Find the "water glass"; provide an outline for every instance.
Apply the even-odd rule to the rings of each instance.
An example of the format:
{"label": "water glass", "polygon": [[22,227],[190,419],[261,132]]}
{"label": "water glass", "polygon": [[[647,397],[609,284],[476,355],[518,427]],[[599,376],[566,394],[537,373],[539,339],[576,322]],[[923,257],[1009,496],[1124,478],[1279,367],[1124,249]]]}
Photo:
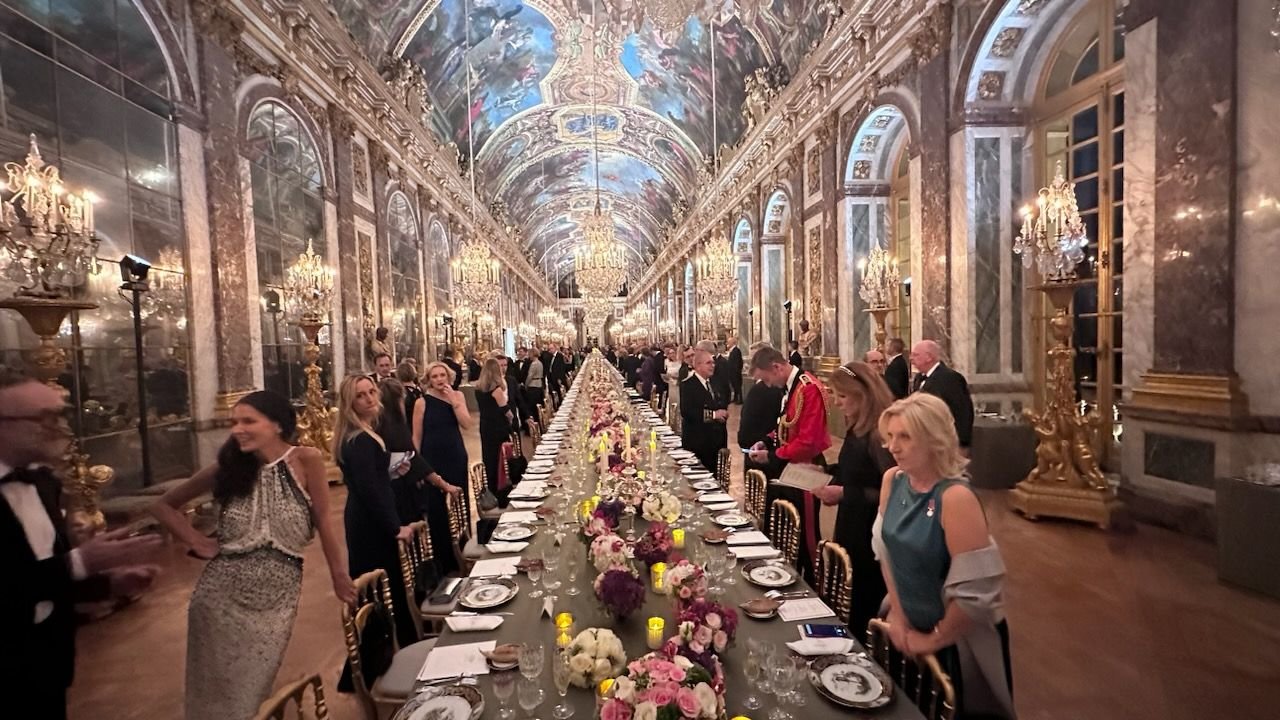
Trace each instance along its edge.
{"label": "water glass", "polygon": [[565,702],[572,674],[568,653],[561,652],[556,655],[553,664],[553,679],[560,701],[553,709],[552,713],[555,720],[566,720],[574,715],[574,708]]}
{"label": "water glass", "polygon": [[762,705],[762,701],[754,692],[759,682],[763,672],[763,660],[761,651],[759,647],[760,642],[754,638],[747,638],[748,649],[743,668],[745,677],[748,681],[749,694],[743,701],[743,707],[748,710],[758,710]]}
{"label": "water glass", "polygon": [[731,551],[726,551],[724,569],[725,571],[724,584],[731,586],[736,585],[737,565],[738,557]]}
{"label": "water glass", "polygon": [[538,682],[525,679],[518,682],[518,700],[521,708],[525,710],[527,717],[531,718],[535,717],[534,712],[541,704],[545,696]]}
{"label": "water glass", "polygon": [[529,594],[529,598],[536,599],[543,597],[543,593],[539,586],[543,573],[543,569],[541,565],[535,562],[531,564],[526,573],[529,580],[532,586],[532,590]]}
{"label": "water glass", "polygon": [[756,647],[756,653],[761,670],[761,677],[758,686],[759,691],[766,694],[771,694],[773,691],[773,686],[768,669],[771,658],[777,653],[775,645],[769,642],[753,638],[748,638],[749,648],[751,643],[755,643]]}
{"label": "water glass", "polygon": [[523,644],[520,649],[519,656],[519,667],[521,675],[528,680],[536,680],[542,672],[545,662],[545,648],[541,643],[536,644]]}
{"label": "water glass", "polygon": [[544,553],[543,559],[543,563],[545,575],[544,586],[548,591],[553,591],[560,588],[561,584],[556,575],[556,572],[560,565],[560,554],[553,552]]}
{"label": "water glass", "polygon": [[791,690],[789,697],[790,703],[798,707],[802,707],[806,705],[806,699],[804,693],[800,690],[804,679],[808,673],[808,664],[805,658],[798,656],[791,656],[790,659],[792,664],[789,682],[789,686]]}
{"label": "water glass", "polygon": [[513,674],[506,672],[493,673],[493,685],[494,695],[498,698],[500,707],[499,716],[500,720],[511,720],[516,714],[514,710],[509,707],[509,701],[515,691],[517,677]]}
{"label": "water glass", "polygon": [[568,577],[568,588],[565,593],[572,598],[581,593],[577,585],[577,579],[582,560],[577,553],[571,551],[566,559],[566,570]]}

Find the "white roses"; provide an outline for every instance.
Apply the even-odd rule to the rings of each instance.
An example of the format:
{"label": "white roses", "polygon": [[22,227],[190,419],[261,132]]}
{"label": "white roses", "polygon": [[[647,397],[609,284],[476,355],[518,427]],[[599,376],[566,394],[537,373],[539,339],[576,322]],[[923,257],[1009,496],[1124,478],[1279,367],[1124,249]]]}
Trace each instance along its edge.
{"label": "white roses", "polygon": [[642,504],[642,517],[651,522],[661,521],[671,523],[679,518],[681,510],[680,500],[670,493],[665,491],[646,496]]}
{"label": "white roses", "polygon": [[572,684],[578,687],[587,688],[593,687],[601,681],[618,675],[626,664],[626,655],[620,639],[610,630],[598,628],[589,628],[578,634],[566,649],[569,657]]}

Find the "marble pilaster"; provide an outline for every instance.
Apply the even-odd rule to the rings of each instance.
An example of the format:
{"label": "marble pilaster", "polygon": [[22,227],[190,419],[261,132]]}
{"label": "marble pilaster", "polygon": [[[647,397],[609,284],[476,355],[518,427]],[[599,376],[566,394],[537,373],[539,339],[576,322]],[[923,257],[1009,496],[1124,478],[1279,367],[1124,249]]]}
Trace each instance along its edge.
{"label": "marble pilaster", "polygon": [[838,120],[832,115],[829,123],[830,129],[826,134],[828,138],[822,149],[823,202],[822,223],[822,256],[821,263],[822,283],[821,294],[823,311],[821,321],[824,355],[844,357],[839,355],[838,311],[839,261],[838,255],[839,233],[837,218],[839,198],[837,179],[839,175],[838,142],[834,130]]}
{"label": "marble pilaster", "polygon": [[339,356],[343,357],[345,369],[352,373],[364,370],[363,335],[358,257],[354,220],[354,192],[352,143],[356,142],[353,133],[353,121],[345,112],[334,107],[331,111],[331,126],[334,130],[333,138],[334,158],[334,185],[336,192],[336,222],[332,224],[337,236],[329,245],[338,249],[337,269],[339,278],[338,307],[334,312],[333,328],[341,337],[341,351],[335,346],[335,365]]}
{"label": "marble pilaster", "polygon": [[[328,345],[332,354],[332,378],[339,379],[345,377],[347,364],[344,345],[347,335],[343,315],[343,302],[340,290],[333,295],[330,307],[330,323],[327,328],[328,338],[321,338],[321,342]],[[337,287],[341,288],[345,279],[354,279],[354,275],[344,276],[342,272],[342,255],[338,240],[338,210],[336,201],[325,201],[324,206],[324,227],[326,238],[326,259],[329,266],[335,270]],[[336,383],[334,383],[330,390],[336,390]]]}
{"label": "marble pilaster", "polygon": [[200,71],[207,130],[204,146],[204,162],[207,180],[208,227],[214,298],[213,304],[217,338],[218,393],[226,400],[255,389],[254,370],[255,361],[250,342],[250,301],[246,246],[246,222],[241,191],[242,186],[236,96],[238,79],[235,61],[230,51],[206,35],[199,43]]}
{"label": "marble pilaster", "polygon": [[783,305],[785,289],[785,246],[774,242],[764,242],[761,248],[762,299],[763,327],[762,339],[777,348],[782,348],[787,340],[786,320]]}
{"label": "marble pilaster", "polygon": [[1157,85],[1156,44],[1158,23],[1150,22],[1128,31],[1126,36],[1125,145],[1123,296],[1124,318],[1123,337],[1123,385],[1131,389],[1139,385],[1142,374],[1151,369],[1154,340],[1154,264]]}
{"label": "marble pilaster", "polygon": [[948,353],[951,346],[950,306],[952,297],[949,265],[950,247],[950,223],[949,136],[947,127],[949,104],[949,64],[947,52],[940,52],[918,67],[918,89],[920,100],[920,135],[919,139],[921,170],[919,201],[921,212],[921,247],[923,263],[912,290],[921,296],[922,314],[916,315],[919,337],[936,340]]}
{"label": "marble pilaster", "polygon": [[209,230],[209,212],[203,134],[198,130],[179,123],[177,127],[184,228],[187,240],[188,278],[188,315],[192,350],[191,355],[192,399],[191,405],[192,419],[199,430],[215,419],[215,405],[219,379],[218,362],[214,278],[211,268],[211,238]]}

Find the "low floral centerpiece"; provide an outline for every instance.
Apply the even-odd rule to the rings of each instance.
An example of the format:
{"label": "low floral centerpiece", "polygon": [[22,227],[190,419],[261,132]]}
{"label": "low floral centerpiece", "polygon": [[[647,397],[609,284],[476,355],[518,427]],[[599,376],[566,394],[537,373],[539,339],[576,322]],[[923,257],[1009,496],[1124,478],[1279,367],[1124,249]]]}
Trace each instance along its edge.
{"label": "low floral centerpiece", "polygon": [[675,522],[679,518],[681,511],[681,501],[670,492],[663,491],[650,494],[642,501],[642,517],[650,522],[661,521],[667,523]]}
{"label": "low floral centerpiece", "polygon": [[593,564],[597,571],[602,572],[618,567],[629,567],[630,559],[626,542],[615,534],[609,533],[596,536],[591,544],[589,552]]}
{"label": "low floral centerpiece", "polygon": [[654,652],[628,664],[626,675],[616,679],[600,712],[600,720],[715,720],[725,717],[724,678],[718,662],[713,660],[710,670],[681,656],[672,657],[662,652]]}
{"label": "low floral centerpiece", "polygon": [[663,590],[677,600],[677,608],[682,604],[705,596],[707,589],[707,583],[705,572],[702,567],[686,560],[682,560],[669,567],[664,575]]}
{"label": "low floral centerpiece", "polygon": [[733,640],[739,622],[736,610],[706,598],[698,598],[679,607],[676,613],[677,633],[668,640],[666,650],[671,655],[681,655],[700,665],[711,666],[713,658],[722,654]]}
{"label": "low floral centerpiece", "polygon": [[579,633],[564,650],[568,656],[571,675],[571,683],[579,688],[592,688],[604,679],[615,677],[621,673],[626,662],[626,655],[621,641],[611,630],[599,628],[589,628]]}
{"label": "low floral centerpiece", "polygon": [[648,566],[655,564],[667,562],[674,548],[673,542],[668,525],[664,522],[660,521],[652,523],[646,532],[635,545],[633,550],[634,558]]}
{"label": "low floral centerpiece", "polygon": [[619,619],[625,619],[637,610],[643,605],[646,593],[646,588],[644,583],[630,567],[612,567],[601,573],[592,584],[597,597],[607,612]]}

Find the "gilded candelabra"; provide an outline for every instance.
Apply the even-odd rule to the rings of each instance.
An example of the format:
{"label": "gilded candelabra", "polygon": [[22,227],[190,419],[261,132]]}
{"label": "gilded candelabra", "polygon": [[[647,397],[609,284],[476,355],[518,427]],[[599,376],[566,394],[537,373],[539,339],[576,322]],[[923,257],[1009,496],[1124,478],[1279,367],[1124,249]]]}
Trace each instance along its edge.
{"label": "gilded candelabra", "polygon": [[859,294],[861,298],[869,307],[864,311],[871,314],[875,321],[874,330],[877,350],[884,353],[887,336],[887,316],[896,309],[901,283],[896,259],[885,250],[878,246],[872,249],[868,257],[859,263],[862,279]]}
{"label": "gilded candelabra", "polygon": [[306,250],[287,271],[284,288],[287,301],[298,316],[297,324],[306,338],[304,349],[306,384],[304,407],[297,424],[299,444],[318,449],[324,458],[328,477],[333,481],[340,477],[332,456],[332,438],[335,410],[328,406],[321,377],[322,370],[318,362],[321,351],[318,340],[320,330],[325,326],[332,302],[335,284],[335,273],[315,251],[309,239]]}
{"label": "gilded candelabra", "polygon": [[[61,326],[70,312],[96,309],[98,304],[74,298],[90,276],[98,273],[97,249],[99,242],[94,229],[93,205],[96,199],[91,191],[69,192],[62,182],[58,168],[44,163],[35,136],[31,135],[24,165],[11,161],[4,166],[7,178],[0,191],[9,195],[0,200],[0,256],[6,280],[18,285],[14,297],[0,300],[0,308],[18,311],[40,340],[37,348],[23,353],[33,375],[66,398],[68,392],[56,381],[66,368],[66,352],[55,343]],[[67,517],[73,541],[80,542],[106,527],[99,503],[100,490],[114,478],[114,471],[107,465],[90,466],[74,435],[63,457],[62,478],[67,507]]]}
{"label": "gilded candelabra", "polygon": [[1097,410],[1083,411],[1076,404],[1071,305],[1075,290],[1083,285],[1074,275],[1088,242],[1076,206],[1074,185],[1063,178],[1060,164],[1053,185],[1040,191],[1035,209],[1023,208],[1024,224],[1014,248],[1029,268],[1034,263],[1045,281],[1034,288],[1044,293],[1054,311],[1048,323],[1053,343],[1047,351],[1045,407],[1040,413],[1030,409],[1023,411],[1037,435],[1036,466],[1012,491],[1012,506],[1030,519],[1047,516],[1091,522],[1107,529],[1122,506],[1100,469],[1096,452],[1100,422]]}

